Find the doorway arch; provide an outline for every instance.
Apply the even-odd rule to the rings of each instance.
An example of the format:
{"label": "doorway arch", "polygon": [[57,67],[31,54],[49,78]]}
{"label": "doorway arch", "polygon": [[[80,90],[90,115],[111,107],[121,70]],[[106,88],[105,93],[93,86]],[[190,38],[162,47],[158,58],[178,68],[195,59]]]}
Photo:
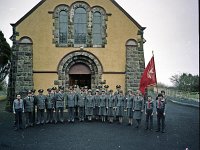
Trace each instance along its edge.
{"label": "doorway arch", "polygon": [[[65,88],[67,86],[69,86],[70,76],[70,72],[74,71],[75,70],[77,69],[79,70],[80,65],[86,67],[83,69],[89,69],[86,71],[90,71],[91,77],[91,88],[95,88],[97,84],[98,86],[102,80],[102,78],[103,68],[101,63],[97,57],[93,54],[87,51],[83,50],[79,51],[74,51],[64,56],[59,63],[57,70],[58,70],[58,80],[60,80],[63,86],[64,84]],[[70,69],[75,69],[73,70]]]}
{"label": "doorway arch", "polygon": [[78,85],[80,87],[88,86],[86,87],[91,88],[91,71],[89,67],[82,63],[78,63],[74,65],[70,68],[69,73],[69,86]]}

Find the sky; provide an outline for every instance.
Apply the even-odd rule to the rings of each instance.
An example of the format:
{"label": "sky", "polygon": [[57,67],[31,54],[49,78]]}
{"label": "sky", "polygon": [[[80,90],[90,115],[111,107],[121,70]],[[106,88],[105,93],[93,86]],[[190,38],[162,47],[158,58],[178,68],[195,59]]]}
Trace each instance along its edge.
{"label": "sky", "polygon": [[[165,84],[166,85],[171,86],[170,77],[175,74],[190,73],[194,75],[199,75],[199,25],[198,14],[199,10],[198,5],[198,0],[116,0],[117,3],[121,5],[124,10],[132,16],[141,26],[146,27],[144,33],[144,37],[146,41],[144,45],[144,49],[145,65],[147,65],[150,60],[152,56],[152,50],[154,53],[157,81]],[[9,39],[12,34],[12,28],[9,23],[15,23],[29,11],[33,7],[41,0],[0,0],[0,29],[3,33],[9,44],[12,45],[12,41]]]}

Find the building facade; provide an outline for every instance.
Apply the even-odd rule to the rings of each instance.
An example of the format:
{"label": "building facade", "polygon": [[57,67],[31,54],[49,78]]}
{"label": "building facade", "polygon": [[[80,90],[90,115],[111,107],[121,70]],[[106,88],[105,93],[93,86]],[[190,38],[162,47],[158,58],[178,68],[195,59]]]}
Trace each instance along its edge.
{"label": "building facade", "polygon": [[131,89],[136,90],[139,86],[140,78],[145,66],[143,45],[144,41],[143,34],[144,28],[134,20],[118,3],[113,0],[84,0],[80,1],[68,0],[42,0],[18,21],[12,25],[13,29],[12,42],[13,40],[12,55],[12,67],[10,73],[8,94],[11,98],[17,93],[24,95],[27,90],[32,89],[37,89],[41,88],[46,89],[55,85],[67,87],[76,84],[80,86],[87,86],[93,88],[100,84],[108,84],[110,89],[115,90],[115,85],[121,85],[123,90]]}

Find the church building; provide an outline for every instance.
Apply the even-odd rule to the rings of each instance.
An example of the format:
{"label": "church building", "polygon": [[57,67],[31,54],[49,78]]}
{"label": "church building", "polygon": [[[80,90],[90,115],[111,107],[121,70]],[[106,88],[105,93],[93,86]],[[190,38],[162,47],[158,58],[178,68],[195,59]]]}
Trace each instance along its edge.
{"label": "church building", "polygon": [[11,68],[9,82],[9,93],[12,98],[17,93],[24,95],[27,90],[34,89],[45,89],[55,86],[62,86],[66,87],[76,84],[80,86],[87,86],[92,89],[99,85],[109,85],[109,89],[115,90],[116,85],[121,85],[123,91],[127,91],[127,89],[138,89],[141,76],[145,67],[143,46],[144,42],[143,34],[144,28],[135,20],[114,0],[83,0],[79,1],[69,0],[42,0],[19,20],[15,23],[11,25],[13,29],[13,34],[11,38],[13,42]]}

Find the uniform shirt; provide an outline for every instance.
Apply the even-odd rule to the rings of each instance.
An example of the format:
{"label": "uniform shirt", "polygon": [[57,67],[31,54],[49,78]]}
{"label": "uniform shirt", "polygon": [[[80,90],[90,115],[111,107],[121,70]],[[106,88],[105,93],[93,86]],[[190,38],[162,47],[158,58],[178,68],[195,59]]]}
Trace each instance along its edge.
{"label": "uniform shirt", "polygon": [[85,105],[85,94],[83,93],[79,93],[77,96],[77,105],[80,107],[84,107]]}
{"label": "uniform shirt", "polygon": [[76,97],[75,93],[68,93],[66,97],[66,105],[69,107],[75,107],[76,103]]}
{"label": "uniform shirt", "polygon": [[64,107],[64,93],[59,93],[61,92],[55,94],[55,104],[56,106],[55,105],[56,108],[63,107]]}
{"label": "uniform shirt", "polygon": [[134,97],[132,95],[128,94],[126,97],[126,107],[129,108],[133,108],[133,103]]}
{"label": "uniform shirt", "polygon": [[142,96],[135,96],[134,102],[133,105],[133,109],[137,111],[138,110],[143,110],[144,105],[144,101]]}
{"label": "uniform shirt", "polygon": [[99,107],[100,105],[100,95],[94,95],[94,102],[96,107]]}
{"label": "uniform shirt", "polygon": [[145,104],[145,112],[149,111],[153,111],[154,107],[154,102],[152,100],[148,101],[148,99]]}
{"label": "uniform shirt", "polygon": [[109,95],[108,98],[108,107],[115,107],[115,100],[114,95]]}
{"label": "uniform shirt", "polygon": [[15,113],[15,110],[18,109],[22,109],[23,113],[24,111],[24,103],[22,99],[17,100],[19,99],[15,99],[13,102],[13,113]]}
{"label": "uniform shirt", "polygon": [[48,94],[46,96],[46,108],[49,109],[53,109],[54,107],[54,94],[52,93]]}
{"label": "uniform shirt", "polygon": [[87,95],[86,98],[86,107],[94,107],[94,97],[91,95]]}
{"label": "uniform shirt", "polygon": [[25,112],[33,112],[34,104],[34,97],[32,96],[28,96],[24,98],[24,104]]}
{"label": "uniform shirt", "polygon": [[101,95],[100,98],[100,105],[98,106],[103,107],[107,107],[107,96],[105,95]]}
{"label": "uniform shirt", "polygon": [[36,106],[37,104],[38,109],[45,109],[46,96],[44,95],[39,95],[41,94],[37,95],[37,101]]}
{"label": "uniform shirt", "polygon": [[126,106],[125,105],[125,97],[123,95],[119,95],[116,97],[116,101],[117,105],[116,103],[117,107],[123,106],[122,107]]}
{"label": "uniform shirt", "polygon": [[157,100],[156,102],[156,106],[157,112],[160,112],[165,113],[166,111],[166,103],[164,99],[160,100]]}

